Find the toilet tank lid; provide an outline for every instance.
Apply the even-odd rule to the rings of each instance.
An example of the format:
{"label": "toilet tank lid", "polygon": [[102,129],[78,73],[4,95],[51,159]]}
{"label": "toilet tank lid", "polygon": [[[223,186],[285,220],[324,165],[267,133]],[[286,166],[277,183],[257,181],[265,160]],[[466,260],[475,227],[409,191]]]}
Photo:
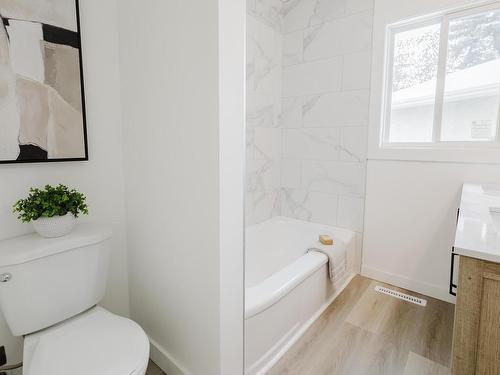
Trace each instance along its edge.
{"label": "toilet tank lid", "polygon": [[66,251],[82,247],[89,246],[102,242],[110,238],[112,234],[111,230],[104,226],[92,224],[80,224],[75,227],[72,233],[60,238],[43,238],[37,234],[33,233],[1,241],[0,242],[0,267],[10,266],[25,263]]}

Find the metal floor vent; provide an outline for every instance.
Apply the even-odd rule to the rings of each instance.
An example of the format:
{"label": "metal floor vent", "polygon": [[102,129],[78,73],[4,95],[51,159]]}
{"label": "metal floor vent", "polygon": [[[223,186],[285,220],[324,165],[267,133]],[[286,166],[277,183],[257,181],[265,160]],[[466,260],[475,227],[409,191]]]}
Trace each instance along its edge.
{"label": "metal floor vent", "polygon": [[401,293],[394,290],[379,286],[375,286],[375,291],[381,293],[400,299],[409,302],[425,307],[427,303],[427,300]]}

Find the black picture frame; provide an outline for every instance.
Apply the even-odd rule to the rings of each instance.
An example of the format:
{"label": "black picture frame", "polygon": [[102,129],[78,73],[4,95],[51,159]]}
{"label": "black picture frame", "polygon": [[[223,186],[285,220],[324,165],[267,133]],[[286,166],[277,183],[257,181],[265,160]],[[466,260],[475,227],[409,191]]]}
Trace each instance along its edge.
{"label": "black picture frame", "polygon": [[18,164],[53,163],[66,162],[89,161],[88,133],[87,124],[86,103],[85,92],[84,73],[81,28],[80,7],[79,0],[74,0],[75,2],[76,19],[77,27],[77,38],[79,55],[80,73],[81,98],[82,102],[82,112],[83,128],[84,146],[85,156],[80,158],[68,158],[46,159],[34,159],[12,160],[0,160],[0,164]]}

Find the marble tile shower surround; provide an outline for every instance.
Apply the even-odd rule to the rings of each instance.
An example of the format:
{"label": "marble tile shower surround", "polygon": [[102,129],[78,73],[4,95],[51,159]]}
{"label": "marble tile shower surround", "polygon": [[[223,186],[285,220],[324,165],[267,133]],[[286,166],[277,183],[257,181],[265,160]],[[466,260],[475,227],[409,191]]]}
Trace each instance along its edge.
{"label": "marble tile shower surround", "polygon": [[247,129],[247,225],[280,215],[342,227],[362,232],[364,205],[371,56],[371,48],[373,13],[373,0],[248,0]]}
{"label": "marble tile shower surround", "polygon": [[247,152],[246,220],[249,224],[263,221],[273,216],[279,215],[281,211],[280,206],[282,144],[282,132],[279,121],[281,112],[282,82],[282,19],[280,13],[281,0],[254,1],[248,1],[247,34]]}

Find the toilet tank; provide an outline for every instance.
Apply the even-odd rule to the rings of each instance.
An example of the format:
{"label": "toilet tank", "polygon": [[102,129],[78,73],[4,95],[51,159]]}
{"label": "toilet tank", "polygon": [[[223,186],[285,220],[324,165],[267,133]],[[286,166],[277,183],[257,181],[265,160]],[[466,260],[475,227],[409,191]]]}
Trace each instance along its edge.
{"label": "toilet tank", "polygon": [[50,239],[43,238],[36,234],[31,234],[7,240],[0,241],[0,308],[10,329],[15,336],[21,336],[41,330],[72,317],[96,305],[103,297],[106,287],[109,252],[107,241],[111,236],[111,231],[103,227],[87,224],[79,224],[71,234],[60,238]]}

